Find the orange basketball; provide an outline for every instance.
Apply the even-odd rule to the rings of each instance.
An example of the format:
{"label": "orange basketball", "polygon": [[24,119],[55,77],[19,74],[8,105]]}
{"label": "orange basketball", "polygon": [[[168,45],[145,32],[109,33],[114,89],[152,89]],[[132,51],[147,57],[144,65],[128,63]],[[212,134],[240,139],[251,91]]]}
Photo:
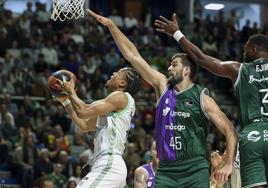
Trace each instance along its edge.
{"label": "orange basketball", "polygon": [[[75,85],[76,85],[77,81],[77,77],[71,72],[67,70],[60,70],[58,71],[53,73],[49,78],[48,83],[48,87],[51,94],[56,97],[63,97],[68,95],[61,89],[60,82],[58,81],[63,81],[64,78],[67,81],[71,81],[69,80],[74,79]],[[74,86],[76,87],[78,86]]]}

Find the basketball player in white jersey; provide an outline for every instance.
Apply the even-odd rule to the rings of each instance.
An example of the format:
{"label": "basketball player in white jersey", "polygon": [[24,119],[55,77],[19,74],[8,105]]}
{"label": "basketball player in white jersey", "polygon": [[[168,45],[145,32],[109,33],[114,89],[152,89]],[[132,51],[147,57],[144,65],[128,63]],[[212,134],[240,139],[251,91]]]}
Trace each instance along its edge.
{"label": "basketball player in white jersey", "polygon": [[65,81],[61,82],[62,89],[68,94],[69,99],[58,99],[63,105],[74,122],[84,131],[96,131],[94,153],[94,161],[92,169],[80,182],[77,186],[77,188],[123,188],[125,184],[127,173],[127,169],[125,163],[121,157],[125,148],[125,144],[127,140],[128,132],[130,128],[131,120],[135,112],[135,105],[134,100],[131,95],[138,90],[140,83],[140,78],[137,72],[131,68],[123,68],[113,74],[106,84],[107,88],[110,93],[106,98],[97,101],[90,104],[87,104],[80,100],[75,92],[73,79],[68,82]]}

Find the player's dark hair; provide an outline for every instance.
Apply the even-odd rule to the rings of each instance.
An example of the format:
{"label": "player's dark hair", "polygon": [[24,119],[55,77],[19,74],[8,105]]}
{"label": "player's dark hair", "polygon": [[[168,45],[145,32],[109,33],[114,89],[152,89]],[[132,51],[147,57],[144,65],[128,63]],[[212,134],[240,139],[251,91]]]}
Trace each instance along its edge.
{"label": "player's dark hair", "polygon": [[183,67],[184,66],[189,66],[191,70],[190,77],[190,78],[192,81],[196,81],[197,77],[198,69],[199,71],[199,66],[191,60],[187,54],[183,53],[177,53],[173,55],[171,59],[172,60],[174,60],[176,58],[181,58],[182,60]]}
{"label": "player's dark hair", "polygon": [[258,50],[256,51],[261,51],[268,52],[268,36],[267,36],[263,34],[254,34],[256,35],[252,35],[248,40],[249,44],[253,46]]}
{"label": "player's dark hair", "polygon": [[130,67],[123,68],[126,70],[126,76],[127,86],[125,90],[127,92],[131,94],[132,95],[136,93],[139,89],[141,85],[141,81],[140,76],[137,71]]}

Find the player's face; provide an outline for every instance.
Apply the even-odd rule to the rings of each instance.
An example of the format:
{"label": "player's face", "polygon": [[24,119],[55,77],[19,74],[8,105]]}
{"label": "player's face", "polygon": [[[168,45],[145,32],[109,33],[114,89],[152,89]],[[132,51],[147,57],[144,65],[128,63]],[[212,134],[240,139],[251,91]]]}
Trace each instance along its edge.
{"label": "player's face", "polygon": [[182,59],[180,57],[176,57],[178,58],[173,59],[168,68],[168,72],[169,76],[168,81],[170,84],[175,85],[179,83],[183,80],[183,73],[184,67],[182,63]]}
{"label": "player's face", "polygon": [[248,63],[246,62],[251,62],[255,60],[256,48],[255,48],[251,45],[250,44],[248,40],[244,46],[244,52],[243,54],[244,62]]}
{"label": "player's face", "polygon": [[126,80],[126,71],[125,69],[121,69],[117,72],[114,72],[111,76],[109,80],[107,81],[106,85],[109,91],[112,92],[119,88],[119,87],[123,87],[127,85],[125,78]]}

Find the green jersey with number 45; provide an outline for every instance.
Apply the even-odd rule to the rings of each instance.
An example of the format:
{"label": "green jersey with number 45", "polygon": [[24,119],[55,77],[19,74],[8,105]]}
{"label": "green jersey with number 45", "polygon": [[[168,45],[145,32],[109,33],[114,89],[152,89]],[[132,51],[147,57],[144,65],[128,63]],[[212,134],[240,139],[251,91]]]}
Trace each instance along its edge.
{"label": "green jersey with number 45", "polygon": [[268,121],[268,60],[262,59],[262,58],[254,61],[250,63],[245,63],[240,66],[239,74],[234,86],[235,88],[235,92],[240,108],[240,117],[242,129],[247,125],[252,123],[264,121]]}

